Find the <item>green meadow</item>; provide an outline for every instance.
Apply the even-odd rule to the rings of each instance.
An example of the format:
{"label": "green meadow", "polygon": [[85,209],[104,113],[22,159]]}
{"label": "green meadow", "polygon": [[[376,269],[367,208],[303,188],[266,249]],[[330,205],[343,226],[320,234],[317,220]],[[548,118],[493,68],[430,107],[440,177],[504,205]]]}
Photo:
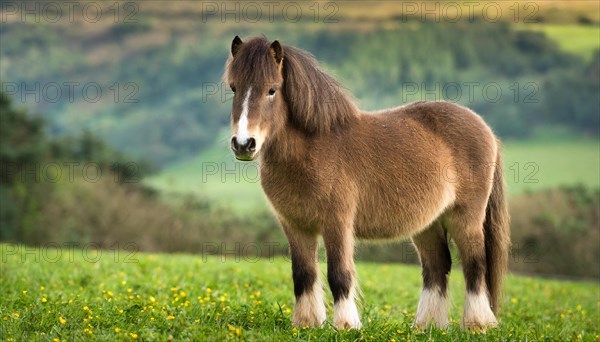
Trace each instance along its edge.
{"label": "green meadow", "polygon": [[[530,140],[520,141],[508,141],[504,143],[504,168],[509,194],[514,196],[524,192],[545,189],[563,185],[581,184],[593,187],[600,187],[600,142],[595,139],[574,138],[567,136],[560,138],[561,133],[556,133],[559,137],[550,137],[542,135]],[[166,193],[167,199],[171,195],[188,193],[203,196],[215,202],[241,210],[249,210],[266,205],[259,181],[257,163],[244,163],[235,161],[226,142],[220,142],[196,157],[167,169],[159,174],[148,179],[146,183]]]}
{"label": "green meadow", "polygon": [[598,283],[559,281],[513,275],[508,277],[500,317],[500,328],[481,333],[460,330],[459,325],[463,302],[463,280],[459,268],[453,271],[450,278],[452,325],[446,330],[431,329],[421,332],[411,327],[415,315],[421,283],[418,266],[359,263],[357,267],[363,293],[361,312],[364,328],[359,331],[338,331],[331,326],[332,306],[329,294],[328,319],[323,328],[292,328],[290,321],[294,302],[290,262],[284,258],[264,259],[186,255],[146,254],[133,251],[114,251],[70,248],[62,249],[25,247],[21,245],[1,244],[2,268],[0,306],[1,331],[0,338],[5,341],[58,341],[231,340],[363,341],[480,340],[599,340],[600,300]]}
{"label": "green meadow", "polygon": [[555,140],[524,141],[506,142],[504,146],[504,167],[505,177],[510,195],[517,195],[524,192],[544,189],[564,185],[572,185],[581,184],[592,187],[600,187],[600,146],[598,140],[590,139],[570,140],[565,141]]}
{"label": "green meadow", "polygon": [[557,43],[562,50],[582,56],[588,60],[592,58],[593,52],[600,47],[600,26],[596,25],[566,24],[529,24],[515,25],[519,29],[536,31],[545,33],[549,38]]}

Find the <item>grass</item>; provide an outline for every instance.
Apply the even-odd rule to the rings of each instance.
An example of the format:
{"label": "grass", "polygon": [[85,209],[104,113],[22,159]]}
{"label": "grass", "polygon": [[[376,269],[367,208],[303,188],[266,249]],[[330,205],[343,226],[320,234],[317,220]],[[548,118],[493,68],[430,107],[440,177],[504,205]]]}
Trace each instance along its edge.
{"label": "grass", "polygon": [[[508,276],[499,328],[483,333],[462,332],[458,327],[463,301],[463,281],[459,270],[454,270],[450,281],[452,297],[451,326],[445,331],[432,329],[422,332],[411,329],[420,290],[420,270],[417,266],[374,264],[357,265],[364,295],[361,315],[365,327],[359,331],[336,331],[329,322],[322,328],[301,329],[292,328],[290,322],[294,302],[289,261],[283,258],[243,260],[195,255],[165,255],[86,249],[68,249],[35,248],[18,245],[1,244],[2,269],[0,307],[0,339],[6,341],[156,340],[336,340],[340,341],[359,340],[372,341],[431,340],[599,340],[600,300],[598,283],[589,283],[538,279],[520,276]],[[331,320],[332,313],[330,304],[327,315]]]}
{"label": "grass", "polygon": [[[600,186],[600,143],[595,139],[575,138],[564,132],[547,131],[536,135],[535,139],[524,141],[509,141],[504,143],[504,169],[510,195],[516,195],[528,191],[544,189],[564,185],[582,184],[594,187]],[[173,194],[190,193],[203,196],[213,202],[229,205],[241,211],[250,211],[258,207],[263,208],[267,206],[257,175],[257,163],[244,163],[235,161],[225,143],[215,145],[197,157],[172,167],[147,180],[148,184],[164,192]]]}
{"label": "grass", "polygon": [[561,185],[570,185],[581,184],[592,187],[600,187],[600,146],[598,140],[541,140],[525,142],[516,141],[504,143],[504,167],[505,177],[510,195],[516,195],[524,192],[544,189]]}
{"label": "grass", "polygon": [[515,26],[520,29],[543,32],[551,39],[555,41],[559,46],[564,51],[579,55],[588,60],[592,58],[594,51],[600,47],[600,26],[596,25],[566,24],[551,24],[546,23],[542,24],[523,24]]}

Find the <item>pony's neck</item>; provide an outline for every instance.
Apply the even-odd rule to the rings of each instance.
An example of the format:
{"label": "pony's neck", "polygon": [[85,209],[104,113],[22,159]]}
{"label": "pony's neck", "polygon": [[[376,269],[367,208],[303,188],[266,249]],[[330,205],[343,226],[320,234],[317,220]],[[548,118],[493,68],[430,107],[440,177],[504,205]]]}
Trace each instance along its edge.
{"label": "pony's neck", "polygon": [[281,131],[276,134],[274,134],[264,147],[264,151],[261,153],[263,162],[281,164],[296,164],[305,160],[308,153],[309,143],[310,138],[300,131],[287,124]]}

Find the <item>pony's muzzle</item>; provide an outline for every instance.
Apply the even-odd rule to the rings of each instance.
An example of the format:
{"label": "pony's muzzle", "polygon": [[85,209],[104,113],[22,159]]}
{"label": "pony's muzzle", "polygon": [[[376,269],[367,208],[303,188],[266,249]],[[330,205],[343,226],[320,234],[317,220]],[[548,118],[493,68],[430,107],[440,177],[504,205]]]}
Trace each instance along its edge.
{"label": "pony's muzzle", "polygon": [[231,148],[235,155],[238,160],[243,160],[247,161],[253,159],[253,156],[256,150],[256,141],[252,136],[244,141],[239,141],[236,136],[233,136],[231,140]]}

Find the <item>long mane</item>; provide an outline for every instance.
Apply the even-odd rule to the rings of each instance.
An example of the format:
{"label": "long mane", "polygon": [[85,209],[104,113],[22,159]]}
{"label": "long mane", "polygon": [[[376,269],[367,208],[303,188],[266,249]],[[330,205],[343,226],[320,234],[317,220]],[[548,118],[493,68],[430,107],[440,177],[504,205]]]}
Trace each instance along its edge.
{"label": "long mane", "polygon": [[345,93],[344,89],[337,81],[322,70],[314,56],[296,48],[286,46],[284,49],[283,70],[285,96],[290,110],[291,118],[295,125],[302,127],[309,133],[324,133],[347,122],[352,118],[357,116],[358,110],[350,97]]}
{"label": "long mane", "polygon": [[[346,123],[358,115],[358,110],[350,96],[346,93],[344,88],[332,77],[324,72],[313,55],[291,46],[283,46],[283,94],[289,109],[289,120],[292,125],[308,134],[318,134],[328,132],[337,127]],[[246,40],[236,58],[230,58],[227,63],[224,78],[227,82],[230,75],[234,74],[242,79],[255,82],[263,82],[270,77],[278,70],[269,52],[270,42],[264,37],[254,37]]]}

